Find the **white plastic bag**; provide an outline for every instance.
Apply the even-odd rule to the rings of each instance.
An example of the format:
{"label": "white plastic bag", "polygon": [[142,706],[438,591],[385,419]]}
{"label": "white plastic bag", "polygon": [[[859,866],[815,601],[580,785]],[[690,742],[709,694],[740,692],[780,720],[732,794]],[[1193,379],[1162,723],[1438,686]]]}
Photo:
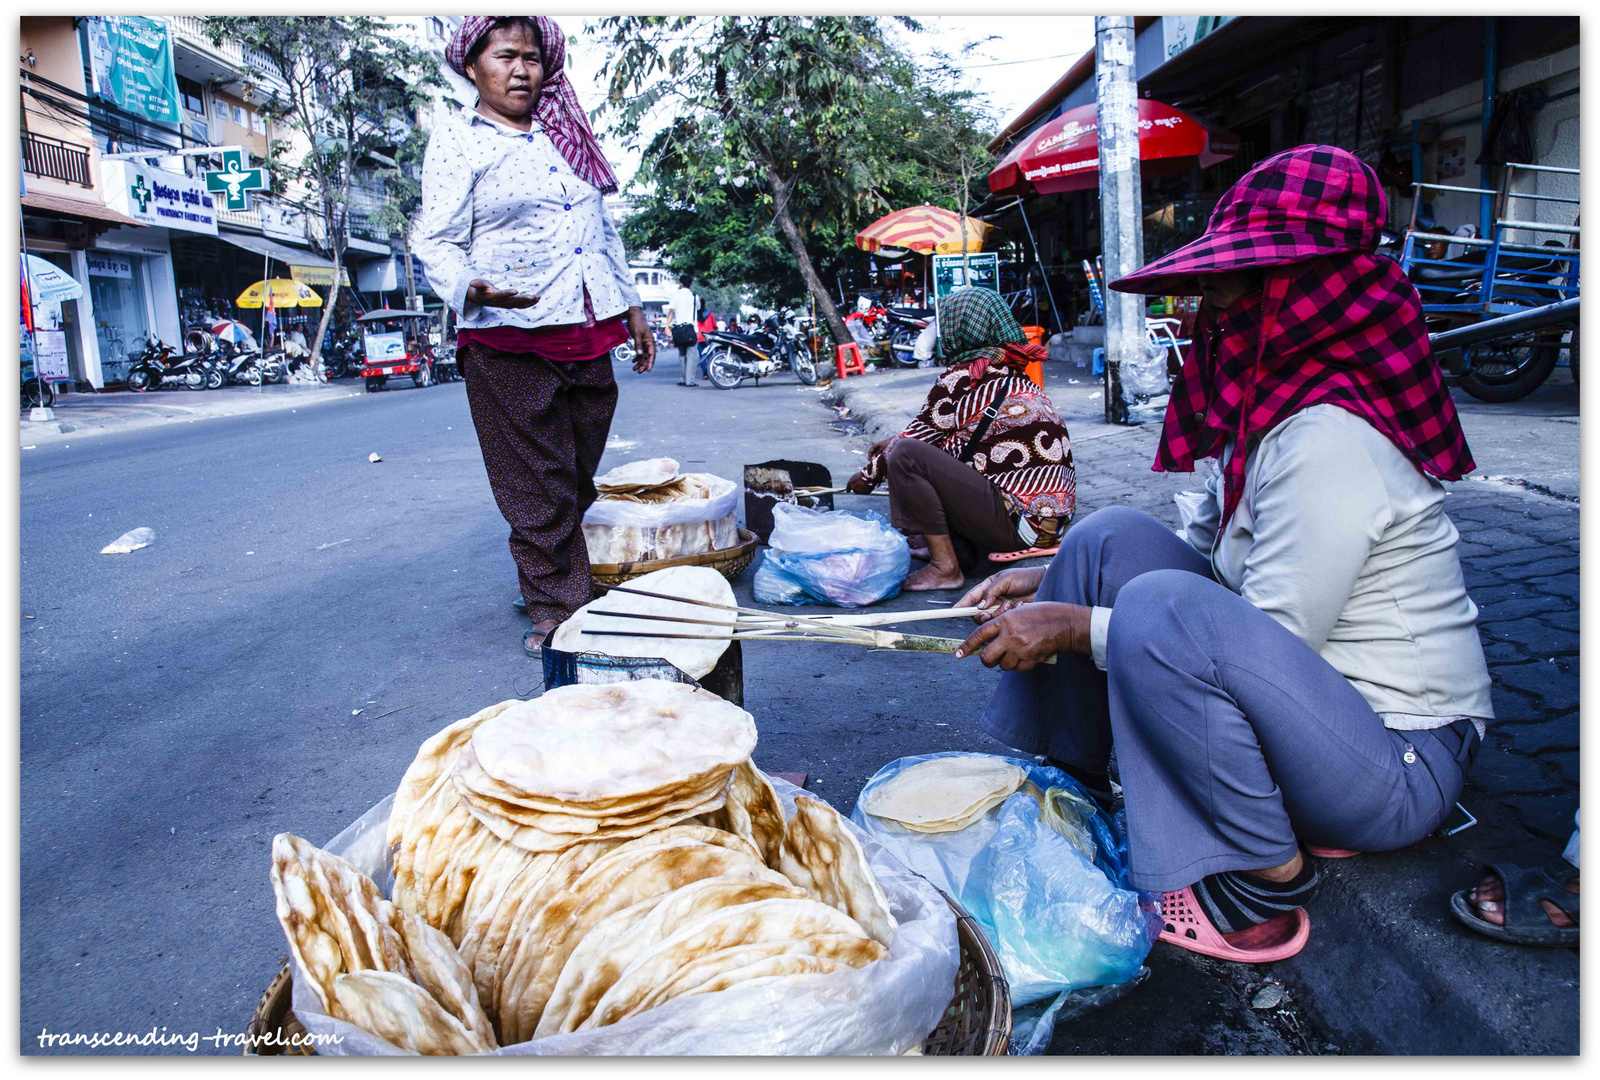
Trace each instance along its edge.
{"label": "white plastic bag", "polygon": [[896,596],[911,566],[907,539],[881,515],[870,511],[821,511],[780,503],[773,506],[774,527],[768,548],[753,580],[754,597],[760,602],[792,605],[817,604],[857,607]]}
{"label": "white plastic bag", "polygon": [[[865,967],[817,976],[784,987],[754,986],[686,997],[605,1028],[546,1037],[498,1049],[495,1055],[899,1055],[919,1046],[940,1020],[951,999],[960,958],[954,914],[937,889],[896,861],[881,844],[851,824],[900,924],[887,957]],[[393,799],[390,795],[323,847],[372,877],[387,897],[392,888],[392,861],[384,839]],[[338,1035],[341,1042],[317,1046],[323,1055],[395,1055],[402,1051],[377,1036],[326,1014],[297,966],[291,1005],[297,1018],[313,1035]],[[793,816],[795,795],[808,794],[774,776],[773,783],[787,816]]]}
{"label": "white plastic bag", "polygon": [[[1162,926],[1154,899],[1133,889],[1127,881],[1126,830],[1092,803],[1080,785],[1062,771],[1021,758],[1002,757],[1004,761],[1021,768],[1042,792],[1066,788],[1067,798],[1051,805],[1066,811],[1065,837],[1041,820],[1040,806],[1030,794],[1015,793],[967,828],[948,833],[920,833],[865,812],[859,799],[851,818],[901,861],[953,896],[979,921],[999,955],[1017,1007],[1086,988],[1118,986],[1135,979]],[[862,788],[862,796],[910,767],[935,758],[988,756],[957,752],[904,757],[885,766]]]}
{"label": "white plastic bag", "polygon": [[724,550],[738,545],[737,510],[740,489],[734,482],[711,474],[689,474],[710,488],[709,498],[648,504],[600,497],[584,514],[583,530],[590,561],[599,564],[631,562]]}

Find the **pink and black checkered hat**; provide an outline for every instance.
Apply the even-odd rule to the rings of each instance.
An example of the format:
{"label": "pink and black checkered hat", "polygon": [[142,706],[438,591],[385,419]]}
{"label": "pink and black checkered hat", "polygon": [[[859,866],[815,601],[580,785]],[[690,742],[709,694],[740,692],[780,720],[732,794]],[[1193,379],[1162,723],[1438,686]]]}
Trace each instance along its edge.
{"label": "pink and black checkered hat", "polygon": [[1329,145],[1304,145],[1275,155],[1259,163],[1229,189],[1215,207],[1203,237],[1110,284],[1117,291],[1154,295],[1193,295],[1199,293],[1197,275],[1295,264],[1338,253],[1375,251],[1387,211],[1384,192],[1375,171],[1349,152]]}

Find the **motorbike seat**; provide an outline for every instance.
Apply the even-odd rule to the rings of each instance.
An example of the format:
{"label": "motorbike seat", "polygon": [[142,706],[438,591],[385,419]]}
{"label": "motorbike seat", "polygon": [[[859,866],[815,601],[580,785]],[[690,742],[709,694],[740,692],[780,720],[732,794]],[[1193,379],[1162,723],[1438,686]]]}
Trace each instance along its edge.
{"label": "motorbike seat", "polygon": [[887,310],[891,315],[913,319],[926,319],[932,317],[934,309],[927,307],[922,307],[907,305],[891,305]]}

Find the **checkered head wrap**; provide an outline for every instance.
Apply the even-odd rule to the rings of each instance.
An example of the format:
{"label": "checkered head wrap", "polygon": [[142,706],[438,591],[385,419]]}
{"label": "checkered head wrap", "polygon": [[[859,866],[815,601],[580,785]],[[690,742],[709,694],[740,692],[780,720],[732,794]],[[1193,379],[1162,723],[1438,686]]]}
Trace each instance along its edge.
{"label": "checkered head wrap", "polygon": [[[618,190],[618,182],[598,143],[589,120],[565,71],[565,36],[556,21],[546,16],[528,16],[536,25],[543,55],[543,81],[534,109],[535,117],[563,157],[577,174],[607,195]],[[466,78],[465,63],[472,46],[503,17],[474,16],[465,18],[446,48],[445,61],[458,74]]]}
{"label": "checkered head wrap", "polygon": [[1329,146],[1304,146],[1268,158],[1245,175],[1220,201],[1203,238],[1111,285],[1123,291],[1158,292],[1202,274],[1257,267],[1266,270],[1260,294],[1244,297],[1215,319],[1203,310],[1196,322],[1191,351],[1173,388],[1153,469],[1157,471],[1192,471],[1196,458],[1217,456],[1230,439],[1236,447],[1224,470],[1224,523],[1230,518],[1242,494],[1251,442],[1299,411],[1318,404],[1335,404],[1366,419],[1423,471],[1441,479],[1459,479],[1475,467],[1453,403],[1432,358],[1420,298],[1397,262],[1374,255],[1387,206],[1375,173],[1351,154]]}
{"label": "checkered head wrap", "polygon": [[970,286],[954,290],[939,301],[937,312],[942,345],[951,365],[970,364],[970,376],[974,384],[982,380],[991,362],[1021,370],[1030,362],[1046,359],[1047,352],[1043,347],[1027,344],[1026,337],[1008,304],[991,289]]}

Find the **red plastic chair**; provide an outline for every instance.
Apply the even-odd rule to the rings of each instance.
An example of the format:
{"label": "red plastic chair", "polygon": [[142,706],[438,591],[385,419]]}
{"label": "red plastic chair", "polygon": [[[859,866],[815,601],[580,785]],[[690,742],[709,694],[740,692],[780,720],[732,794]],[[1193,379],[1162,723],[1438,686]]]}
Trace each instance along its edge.
{"label": "red plastic chair", "polygon": [[862,353],[858,344],[852,342],[845,344],[838,345],[836,349],[836,365],[838,377],[842,379],[851,374],[866,374],[866,367]]}

